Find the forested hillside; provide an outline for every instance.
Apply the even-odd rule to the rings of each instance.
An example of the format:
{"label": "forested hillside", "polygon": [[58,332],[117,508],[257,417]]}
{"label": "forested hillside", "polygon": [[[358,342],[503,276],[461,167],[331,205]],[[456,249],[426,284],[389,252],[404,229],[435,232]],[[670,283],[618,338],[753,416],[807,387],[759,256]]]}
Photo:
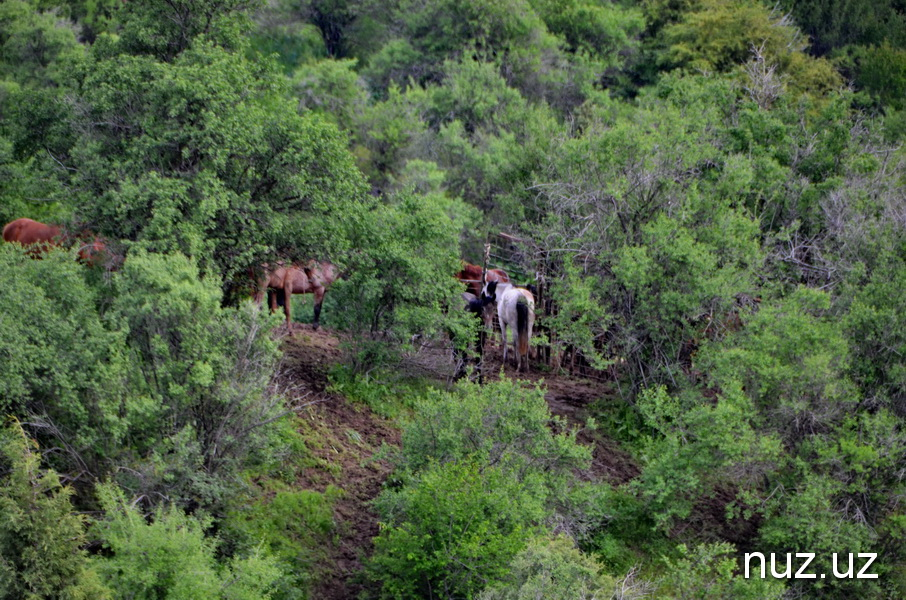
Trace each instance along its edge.
{"label": "forested hillside", "polygon": [[[906,599],[906,28],[906,4],[894,0],[7,0],[0,2],[0,227],[23,217],[60,227],[42,246],[4,232],[0,269],[0,598],[297,599],[341,598],[550,599]],[[535,290],[533,351],[527,376],[501,361],[499,337],[489,336],[476,371],[480,320],[462,309],[462,261],[505,270],[516,284]],[[268,268],[329,260],[338,275],[320,308],[296,295],[292,327],[251,300]],[[757,559],[746,578],[746,554],[767,556],[764,578]],[[463,356],[471,376],[452,381]]]}

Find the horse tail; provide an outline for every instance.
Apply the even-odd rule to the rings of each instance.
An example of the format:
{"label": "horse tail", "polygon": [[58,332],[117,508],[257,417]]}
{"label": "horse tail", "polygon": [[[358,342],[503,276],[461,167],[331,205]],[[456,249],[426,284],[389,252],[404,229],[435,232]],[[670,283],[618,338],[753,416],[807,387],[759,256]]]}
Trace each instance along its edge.
{"label": "horse tail", "polygon": [[520,294],[516,304],[516,326],[518,342],[518,355],[527,355],[529,343],[528,334],[528,330],[529,310],[528,299],[524,296]]}

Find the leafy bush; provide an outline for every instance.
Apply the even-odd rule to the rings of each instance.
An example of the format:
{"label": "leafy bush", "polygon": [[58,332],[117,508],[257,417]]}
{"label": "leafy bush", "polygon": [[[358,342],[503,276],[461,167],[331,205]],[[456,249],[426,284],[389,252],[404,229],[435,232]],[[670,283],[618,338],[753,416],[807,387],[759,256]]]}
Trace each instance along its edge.
{"label": "leafy bush", "polygon": [[0,598],[7,600],[50,598],[79,600],[86,599],[104,600],[114,597],[100,582],[83,548],[87,542],[84,516],[74,513],[70,501],[72,489],[62,486],[56,471],[40,468],[41,458],[36,444],[28,438],[18,421],[0,430]]}
{"label": "leafy bush", "polygon": [[204,531],[212,525],[209,517],[194,517],[173,506],[157,508],[150,524],[113,484],[99,485],[98,492],[106,517],[95,524],[95,531],[111,555],[94,558],[94,564],[116,596],[140,599],[177,598],[188,600],[242,600],[267,599],[281,572],[273,559],[257,552],[245,558],[236,558],[227,566],[218,565],[215,556],[217,540],[205,537]]}
{"label": "leafy bush", "polygon": [[157,255],[134,251],[115,279],[116,296],[109,311],[109,316],[129,329],[128,346],[134,366],[129,379],[133,395],[125,405],[125,414],[131,426],[132,446],[146,458],[118,476],[126,487],[149,502],[164,496],[174,502],[209,506],[222,500],[227,482],[251,454],[270,444],[268,425],[282,414],[282,399],[266,390],[277,361],[277,342],[268,335],[267,320],[250,302],[238,308],[221,307],[222,290],[216,279],[200,279],[194,262],[180,255]]}
{"label": "leafy bush", "polygon": [[[421,197],[404,190],[386,204],[375,207],[374,211],[367,214],[358,249],[347,261],[348,278],[335,283],[331,290],[334,300],[343,310],[332,319],[340,326],[354,333],[353,344],[367,347],[370,343],[392,341],[400,343],[417,333],[429,336],[445,329],[444,324],[449,319],[467,320],[465,311],[451,311],[445,315],[444,307],[458,305],[459,284],[452,275],[461,267],[457,256],[458,234],[464,224],[450,218],[448,209],[454,202],[438,193]],[[377,366],[366,353],[363,360],[352,363],[355,370],[364,372]]]}
{"label": "leafy bush", "polygon": [[[233,41],[215,45],[208,34],[189,44],[184,38],[170,47],[161,47],[153,32],[146,38],[140,27],[169,29],[169,3],[155,1],[125,8],[133,13],[128,23],[133,30],[117,38],[103,38],[94,45],[84,65],[76,71],[78,104],[83,107],[69,125],[77,134],[66,159],[76,166],[66,173],[77,214],[105,234],[155,252],[181,252],[194,258],[202,269],[231,280],[247,276],[248,267],[275,254],[323,258],[348,248],[350,220],[363,209],[365,185],[337,128],[309,112],[299,113],[294,102],[284,97],[285,83],[269,61],[253,61],[232,45],[244,50],[246,41],[228,26],[219,31]],[[246,2],[207,3],[191,2],[176,20],[191,33],[213,24],[205,19],[238,19],[231,9]],[[115,128],[106,127],[109,122],[123,123]]]}
{"label": "leafy bush", "polygon": [[640,478],[634,482],[643,497],[647,499],[655,521],[661,526],[669,527],[676,518],[688,518],[695,500],[712,495],[716,487],[731,483],[744,489],[759,488],[763,477],[776,469],[781,455],[781,443],[776,437],[760,432],[755,426],[757,416],[749,399],[737,388],[726,388],[713,404],[694,393],[668,396],[664,387],[644,390],[638,400],[638,407],[647,425],[655,429],[659,435],[651,439],[643,454],[644,467]]}
{"label": "leafy bush", "polygon": [[53,251],[40,260],[33,260],[12,244],[3,244],[0,248],[0,284],[4,291],[0,298],[0,373],[0,410],[33,423],[44,446],[61,450],[56,466],[62,470],[100,474],[103,461],[114,456],[127,430],[128,419],[122,412],[128,369],[123,328],[102,319],[97,309],[100,293],[85,282],[84,270],[67,251]]}
{"label": "leafy bush", "polygon": [[[473,596],[490,581],[498,580],[507,572],[510,561],[534,532],[558,518],[568,522],[563,527],[572,527],[585,516],[573,514],[574,470],[588,467],[589,450],[575,442],[575,432],[566,432],[564,422],[551,416],[541,388],[530,388],[505,379],[484,387],[463,381],[450,392],[430,391],[414,406],[414,415],[404,428],[397,476],[402,487],[385,491],[376,502],[383,523],[380,535],[375,540],[375,553],[368,565],[369,577],[380,585],[384,597],[423,597],[431,594],[447,598]],[[551,421],[561,433],[551,432]]]}
{"label": "leafy bush", "polygon": [[616,587],[616,581],[602,573],[602,566],[576,548],[572,540],[563,535],[551,538],[538,538],[531,540],[525,549],[515,556],[510,566],[510,572],[502,582],[487,588],[478,596],[479,600],[528,600],[532,598],[542,598],[546,600],[606,600],[611,598]]}
{"label": "leafy bush", "polygon": [[703,352],[701,366],[711,372],[714,379],[722,388],[731,389],[736,386],[744,390],[770,426],[780,432],[788,442],[795,443],[807,436],[827,431],[849,411],[857,400],[854,387],[845,374],[849,364],[849,349],[838,322],[826,315],[831,301],[826,293],[810,288],[800,287],[783,301],[762,306],[748,321],[744,330],[736,336],[731,344],[710,346]]}
{"label": "leafy bush", "polygon": [[680,558],[674,560],[664,559],[666,573],[658,583],[658,597],[686,600],[696,599],[705,600],[722,600],[728,598],[743,600],[780,600],[784,595],[785,590],[782,580],[767,578],[753,577],[746,579],[738,572],[737,562],[734,556],[735,548],[731,543],[701,544],[691,549],[683,545],[679,547]]}
{"label": "leafy bush", "polygon": [[471,462],[431,463],[414,481],[401,489],[384,491],[376,504],[381,518],[381,532],[374,540],[375,550],[366,567],[369,578],[380,586],[380,598],[461,598],[474,596],[487,584],[498,580],[506,573],[511,560],[539,528],[545,513],[537,480],[518,481],[497,467]]}
{"label": "leafy bush", "polygon": [[467,382],[460,383],[450,392],[431,390],[415,404],[413,417],[403,429],[400,464],[407,473],[416,473],[434,463],[453,463],[471,461],[494,466],[516,478],[538,478],[549,490],[539,499],[544,502],[566,492],[574,482],[573,471],[589,467],[591,449],[576,443],[576,431],[568,429],[563,419],[551,415],[541,387],[525,387],[521,382],[503,379],[483,386]]}

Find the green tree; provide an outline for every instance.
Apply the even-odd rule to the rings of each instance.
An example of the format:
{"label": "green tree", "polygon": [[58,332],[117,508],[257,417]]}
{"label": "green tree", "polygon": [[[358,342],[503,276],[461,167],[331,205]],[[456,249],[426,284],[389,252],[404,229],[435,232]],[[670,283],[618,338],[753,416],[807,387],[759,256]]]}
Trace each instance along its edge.
{"label": "green tree", "polygon": [[466,321],[465,311],[458,311],[445,315],[444,306],[453,306],[460,289],[453,275],[460,266],[458,258],[458,236],[465,223],[453,218],[462,213],[456,207],[455,201],[441,194],[418,196],[408,190],[403,190],[363,216],[363,225],[357,251],[350,254],[346,265],[350,273],[345,280],[337,282],[331,289],[332,301],[343,307],[334,318],[339,327],[355,332],[358,355],[356,368],[362,370],[373,368],[372,341],[383,347],[386,341],[402,342],[417,333],[428,335],[441,331],[448,319]]}
{"label": "green tree", "polygon": [[732,544],[722,543],[701,544],[691,549],[685,545],[679,546],[680,556],[677,560],[665,559],[664,569],[668,572],[660,579],[657,590],[659,596],[679,600],[720,600],[726,598],[745,600],[778,600],[784,596],[785,589],[781,580],[756,577],[745,578],[737,571],[737,562],[734,557],[735,549]]}
{"label": "green tree", "polygon": [[827,60],[810,58],[805,52],[806,42],[800,31],[780,14],[772,11],[765,5],[754,0],[739,2],[724,0],[697,0],[679,20],[662,31],[669,49],[664,59],[669,66],[700,70],[727,72],[746,62],[757,47],[773,62],[778,63],[781,72],[789,74],[792,84],[797,90],[821,93],[840,87],[842,80]]}
{"label": "green tree", "polygon": [[587,468],[590,460],[589,449],[577,444],[574,431],[567,431],[564,422],[553,418],[555,431],[551,431],[551,416],[542,390],[504,379],[483,387],[463,381],[451,392],[432,391],[414,405],[414,416],[404,429],[396,476],[402,487],[385,491],[376,502],[384,527],[375,541],[376,551],[367,568],[370,579],[380,584],[384,597],[469,597],[506,575],[511,560],[535,532],[554,520],[566,529],[581,530],[589,516],[580,508],[581,485],[575,480],[574,471]]}
{"label": "green tree", "polygon": [[77,64],[84,49],[77,41],[71,24],[65,24],[53,12],[41,12],[33,4],[20,0],[11,0],[0,5],[0,79],[8,79],[27,86],[44,87],[60,85],[67,76],[67,71]]}
{"label": "green tree", "polygon": [[903,99],[906,94],[906,48],[895,48],[886,42],[876,47],[872,46],[858,52],[858,73],[856,79],[856,83],[866,89],[884,105],[899,110],[906,108],[906,103]]}
{"label": "green tree", "polygon": [[573,52],[585,52],[603,60],[609,66],[617,64],[619,53],[633,50],[635,37],[641,33],[644,27],[644,21],[641,12],[634,8],[624,7],[617,3],[608,3],[584,2],[580,0],[532,0],[531,4],[540,15],[549,30],[565,39]]}
{"label": "green tree", "polygon": [[280,398],[265,391],[277,361],[277,342],[269,336],[264,317],[250,302],[239,307],[223,308],[219,281],[214,278],[200,279],[194,262],[180,255],[156,255],[135,251],[115,278],[116,295],[107,315],[129,330],[127,345],[133,365],[129,383],[134,398],[127,408],[131,445],[143,459],[117,476],[120,482],[135,494],[156,503],[156,498],[168,498],[176,504],[209,506],[223,499],[224,487],[251,454],[270,443],[268,425],[283,414]]}
{"label": "green tree", "polygon": [[406,424],[402,437],[401,466],[410,473],[416,473],[435,462],[440,463],[467,461],[493,465],[516,477],[539,477],[549,490],[540,500],[556,502],[573,485],[573,470],[587,468],[590,460],[589,449],[577,443],[575,430],[569,430],[562,419],[551,416],[542,387],[525,387],[519,382],[504,379],[481,387],[464,381],[449,392],[433,391],[417,402],[412,420]]}
{"label": "green tree", "polygon": [[821,56],[848,44],[879,45],[886,40],[901,49],[906,43],[906,15],[901,4],[893,0],[851,1],[838,0],[786,0],[781,4],[790,11],[796,22],[811,39],[813,51]]}
{"label": "green tree", "polygon": [[752,404],[739,389],[726,387],[713,404],[693,393],[668,396],[664,387],[646,389],[638,397],[637,404],[646,424],[659,434],[648,440],[642,452],[643,470],[635,485],[653,512],[653,517],[658,526],[667,527],[689,516],[693,506],[700,498],[713,495],[715,489],[730,482],[739,488],[741,496],[747,490],[759,491],[763,478],[776,470],[782,455],[780,439],[757,429],[758,420]]}
{"label": "green tree", "polygon": [[0,598],[36,600],[43,599],[80,600],[112,598],[111,592],[102,585],[83,548],[87,542],[84,516],[74,513],[70,500],[72,489],[62,485],[56,471],[41,468],[41,457],[36,444],[28,438],[18,421],[14,421],[0,431],[0,540]]}
{"label": "green tree", "polygon": [[222,47],[231,48],[244,46],[242,34],[248,32],[249,22],[247,15],[248,9],[259,4],[258,0],[181,0],[174,2],[152,0],[147,2],[127,3],[118,15],[121,23],[120,42],[126,53],[140,55],[149,55],[164,62],[169,62],[188,49],[198,40],[204,39]]}
{"label": "green tree", "polygon": [[97,311],[98,291],[86,283],[84,269],[67,250],[51,252],[41,260],[33,260],[13,244],[0,245],[0,283],[4,290],[0,303],[0,354],[5,357],[0,364],[0,410],[34,424],[36,433],[46,447],[57,449],[55,463],[57,468],[76,477],[99,477],[106,461],[115,455],[127,432],[128,422],[123,413],[130,405],[127,399],[127,374],[129,366],[126,359],[124,330],[103,320]]}
{"label": "green tree", "polygon": [[829,317],[830,297],[821,291],[800,287],[782,302],[763,306],[748,320],[744,329],[728,345],[708,345],[702,355],[701,366],[712,374],[715,381],[725,390],[739,385],[750,398],[771,429],[778,431],[788,443],[795,444],[810,436],[828,431],[856,406],[857,397],[854,387],[845,374],[849,363],[848,346],[837,321]]}
{"label": "green tree", "polygon": [[323,256],[346,249],[348,221],[361,211],[363,183],[337,129],[311,114],[298,115],[289,100],[283,99],[280,81],[268,63],[252,63],[243,54],[202,42],[165,62],[125,53],[119,43],[109,40],[95,44],[91,58],[79,78],[79,98],[86,108],[78,127],[83,133],[69,160],[78,167],[71,182],[77,191],[77,213],[107,235],[135,242],[140,247],[155,251],[180,251],[195,258],[203,268],[232,280],[257,261],[275,253],[294,257]]}

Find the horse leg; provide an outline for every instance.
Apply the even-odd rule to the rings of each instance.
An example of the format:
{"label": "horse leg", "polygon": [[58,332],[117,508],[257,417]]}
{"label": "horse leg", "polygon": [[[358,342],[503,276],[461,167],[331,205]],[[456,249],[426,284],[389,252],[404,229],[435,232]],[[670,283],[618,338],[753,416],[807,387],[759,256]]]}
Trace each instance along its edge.
{"label": "horse leg", "polygon": [[272,290],[267,290],[267,287],[265,287],[269,299],[270,309],[270,313],[276,312],[277,308],[277,293],[276,289]]}
{"label": "horse leg", "polygon": [[292,282],[288,281],[289,277],[287,277],[287,281],[284,282],[284,309],[287,329],[291,338],[293,335],[293,331],[291,319],[291,299],[293,292]]}
{"label": "horse leg", "polygon": [[314,297],[315,301],[314,310],[314,317],[312,325],[313,329],[316,330],[319,328],[319,318],[322,304],[323,300],[326,290],[324,287],[319,287],[314,290]]}

